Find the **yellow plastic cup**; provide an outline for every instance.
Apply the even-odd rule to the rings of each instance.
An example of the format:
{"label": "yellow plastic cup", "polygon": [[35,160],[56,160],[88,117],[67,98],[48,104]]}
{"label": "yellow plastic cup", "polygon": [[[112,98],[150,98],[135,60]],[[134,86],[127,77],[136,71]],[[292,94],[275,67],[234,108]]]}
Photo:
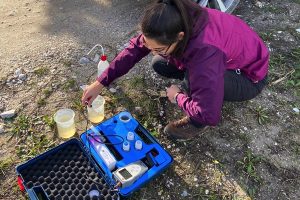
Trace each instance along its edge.
{"label": "yellow plastic cup", "polygon": [[75,115],[74,111],[70,109],[61,109],[57,111],[54,116],[54,121],[55,121],[57,125],[58,135],[62,138],[68,138],[72,137],[75,133],[76,131],[74,119]]}
{"label": "yellow plastic cup", "polygon": [[102,96],[98,95],[96,99],[92,102],[92,107],[87,106],[88,114],[88,119],[93,123],[97,123],[101,122],[104,118],[104,108],[105,100]]}

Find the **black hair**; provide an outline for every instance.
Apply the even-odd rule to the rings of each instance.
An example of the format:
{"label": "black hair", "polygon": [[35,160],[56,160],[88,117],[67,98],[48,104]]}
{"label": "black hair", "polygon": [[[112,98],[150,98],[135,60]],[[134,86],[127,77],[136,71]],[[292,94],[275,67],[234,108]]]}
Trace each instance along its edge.
{"label": "black hair", "polygon": [[[175,49],[172,53],[173,56],[180,57],[183,53],[185,49],[193,30],[192,29],[194,20],[192,19],[197,19],[201,14],[201,9],[199,5],[194,2],[190,0],[157,0],[146,10],[144,15],[142,19],[141,26],[142,32],[146,37],[154,40],[163,45],[169,45],[177,41],[178,43]],[[183,40],[178,41],[178,33],[182,31],[184,34]]]}

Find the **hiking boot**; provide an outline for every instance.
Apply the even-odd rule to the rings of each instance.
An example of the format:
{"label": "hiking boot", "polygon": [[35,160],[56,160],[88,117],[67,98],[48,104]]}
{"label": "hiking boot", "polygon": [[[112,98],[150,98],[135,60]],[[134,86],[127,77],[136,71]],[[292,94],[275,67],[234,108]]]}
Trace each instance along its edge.
{"label": "hiking boot", "polygon": [[203,132],[207,127],[199,128],[195,127],[191,122],[190,118],[186,116],[186,117],[183,118],[177,121],[171,122],[164,128],[164,133],[169,137],[172,139],[179,140],[186,140],[191,139]]}

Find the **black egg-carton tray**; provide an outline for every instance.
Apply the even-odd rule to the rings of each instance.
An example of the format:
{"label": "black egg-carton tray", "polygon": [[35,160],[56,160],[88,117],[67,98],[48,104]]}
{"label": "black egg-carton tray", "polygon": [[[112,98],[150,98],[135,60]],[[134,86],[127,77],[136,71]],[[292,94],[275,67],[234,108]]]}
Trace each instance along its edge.
{"label": "black egg-carton tray", "polygon": [[[31,199],[42,200],[96,200],[100,199],[107,200],[114,200],[119,199],[119,195],[113,190],[113,186],[109,182],[100,169],[88,154],[84,150],[80,142],[76,139],[72,139],[40,155],[17,167],[19,185],[23,186]],[[94,196],[95,192],[99,195]]]}

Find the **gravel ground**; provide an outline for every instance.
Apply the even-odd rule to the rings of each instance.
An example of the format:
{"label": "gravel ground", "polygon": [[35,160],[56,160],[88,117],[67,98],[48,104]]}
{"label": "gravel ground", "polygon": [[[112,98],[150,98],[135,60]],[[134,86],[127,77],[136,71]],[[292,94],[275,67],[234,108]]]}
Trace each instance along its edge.
{"label": "gravel ground", "polygon": [[[242,1],[234,14],[248,22],[261,36],[267,44],[271,52],[270,84],[259,97],[247,102],[233,104],[224,103],[222,121],[217,127],[211,128],[194,140],[181,143],[171,142],[162,133],[162,128],[169,121],[180,118],[182,114],[175,106],[170,104],[160,94],[172,81],[158,77],[149,66],[152,56],[145,57],[129,74],[117,81],[111,86],[116,92],[105,91],[104,95],[107,101],[107,118],[126,108],[135,115],[159,140],[172,155],[175,162],[167,171],[134,194],[130,199],[296,199],[300,199],[300,147],[299,88],[299,72],[300,2],[296,0],[252,1]],[[71,107],[76,111],[77,132],[82,133],[85,127],[82,108],[78,104],[81,94],[79,86],[94,81],[96,74],[96,63],[92,62],[82,65],[78,61],[97,43],[103,44],[109,61],[123,48],[131,37],[136,34],[138,21],[144,8],[151,1],[92,0],[32,1],[3,0],[0,4],[0,36],[0,113],[13,110],[17,117],[11,120],[0,119],[0,199],[25,199],[16,186],[15,166],[23,161],[44,151],[49,147],[64,142],[56,137],[49,121],[45,120],[45,116],[52,116],[58,108]],[[41,145],[31,140],[33,132],[39,137],[47,136],[48,145]],[[33,125],[23,129],[11,138],[12,132],[26,123]],[[25,120],[19,116],[26,116],[29,122]],[[145,110],[141,114],[139,107]]]}

